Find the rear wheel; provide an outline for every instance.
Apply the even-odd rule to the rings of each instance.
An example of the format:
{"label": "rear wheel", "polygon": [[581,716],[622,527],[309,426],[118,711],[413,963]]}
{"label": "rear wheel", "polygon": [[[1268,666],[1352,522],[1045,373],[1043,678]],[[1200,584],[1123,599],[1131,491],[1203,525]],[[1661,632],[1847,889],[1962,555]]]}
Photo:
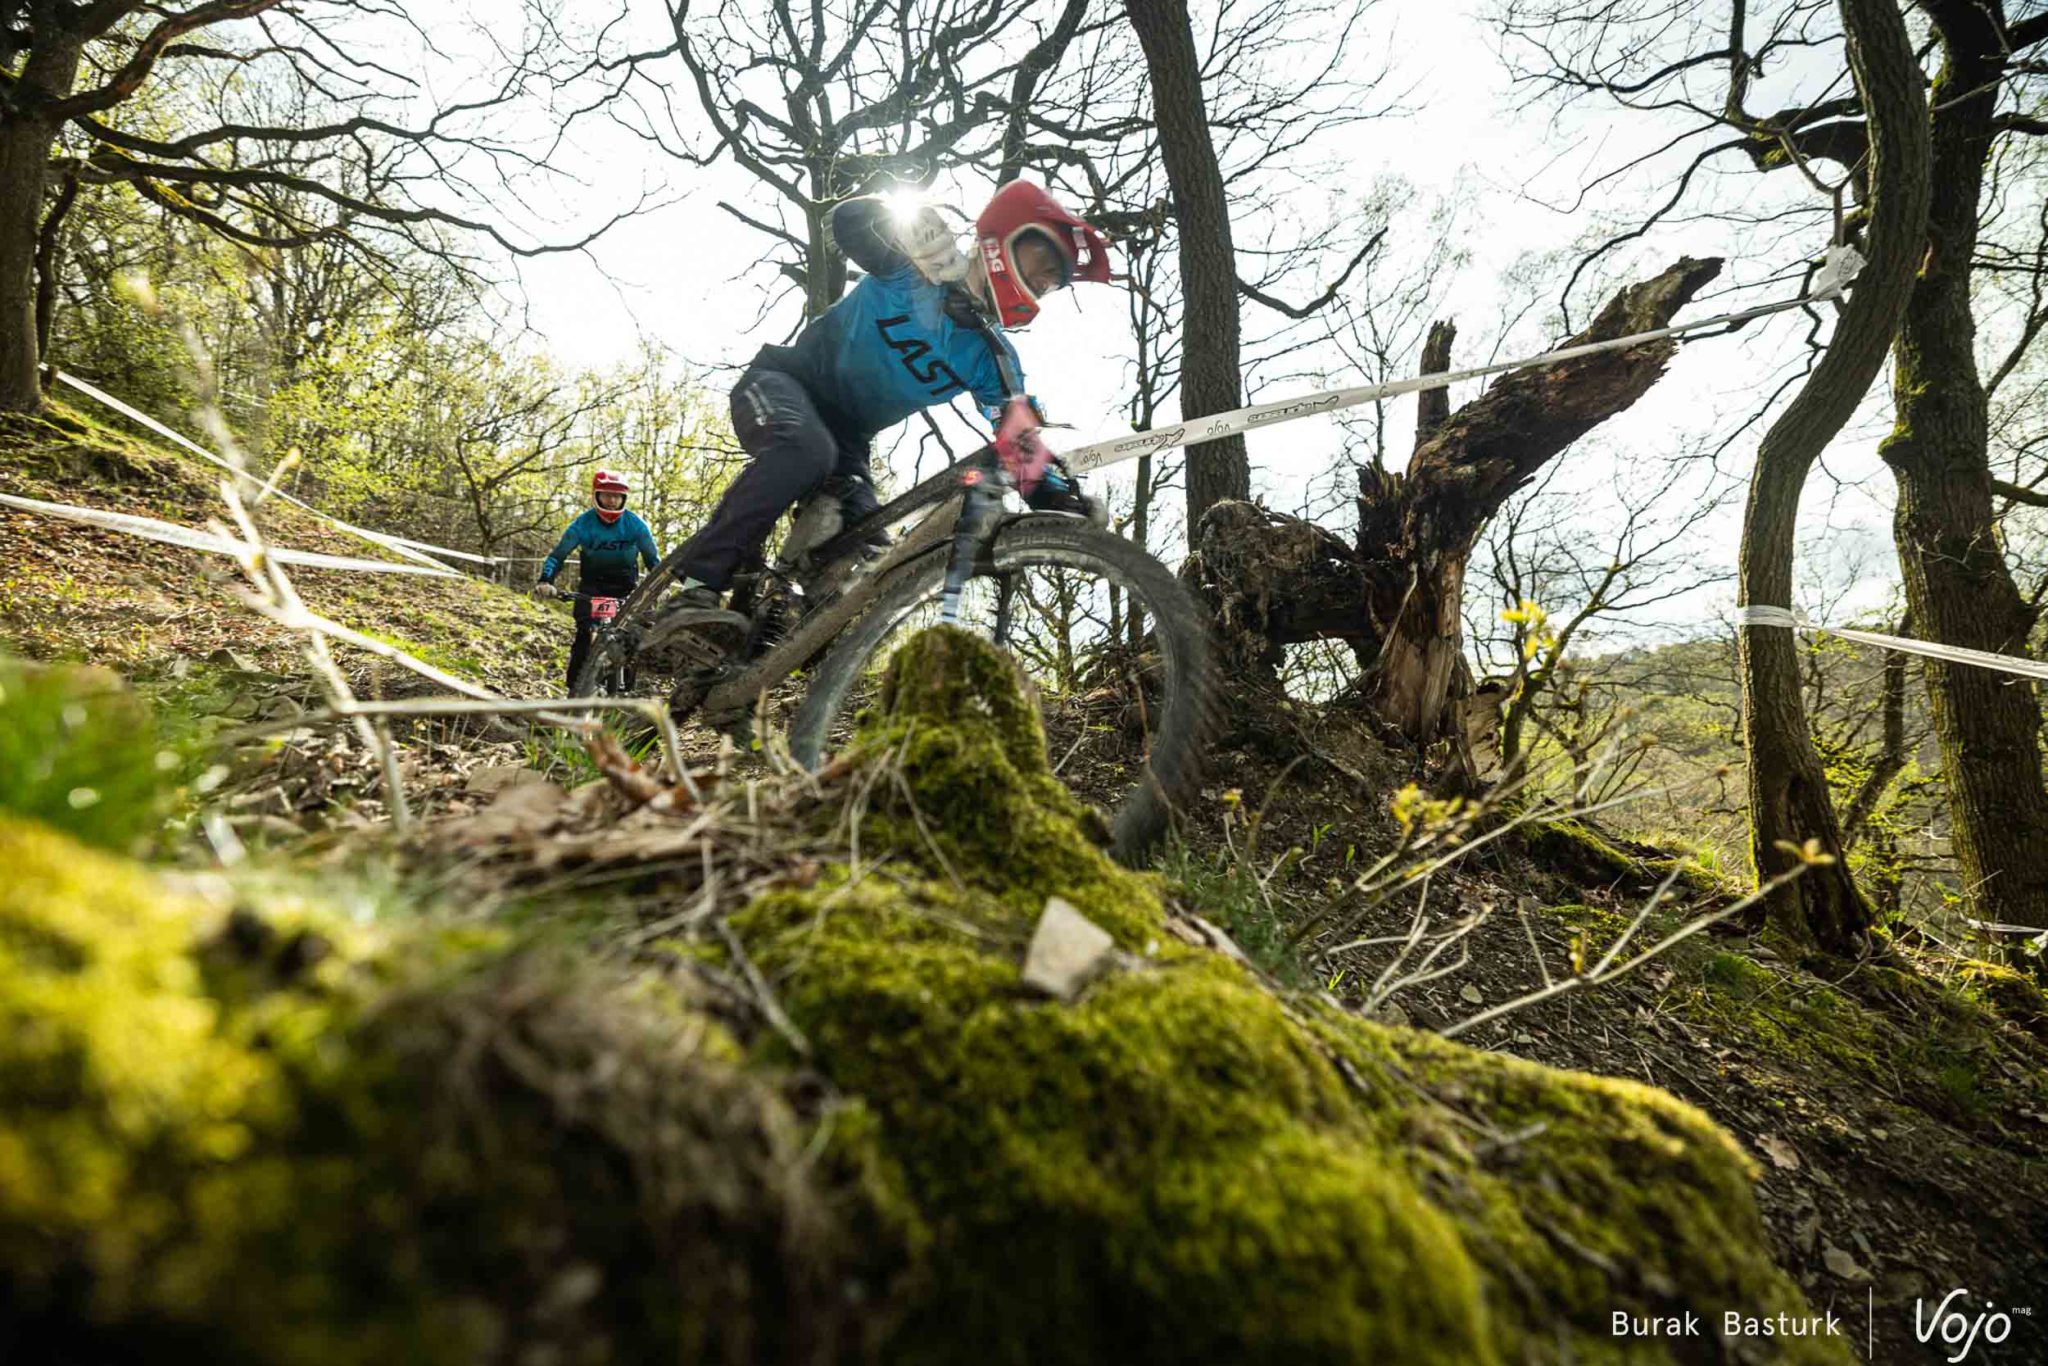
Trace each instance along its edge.
{"label": "rear wheel", "polygon": [[[960,624],[1003,642],[1031,678],[1045,704],[1051,763],[1069,787],[1112,812],[1112,853],[1125,864],[1142,861],[1166,830],[1174,811],[1195,795],[1211,727],[1212,664],[1198,607],[1162,563],[1122,538],[1066,516],[1019,517],[997,531],[990,549],[991,572],[974,577],[962,599]],[[871,689],[894,647],[938,621],[947,557],[937,553],[894,572],[876,604],[839,636],[814,669],[808,690],[789,727],[793,757],[815,769],[832,743],[844,737],[854,705]],[[1133,608],[1146,627],[1141,650],[1127,645]]]}

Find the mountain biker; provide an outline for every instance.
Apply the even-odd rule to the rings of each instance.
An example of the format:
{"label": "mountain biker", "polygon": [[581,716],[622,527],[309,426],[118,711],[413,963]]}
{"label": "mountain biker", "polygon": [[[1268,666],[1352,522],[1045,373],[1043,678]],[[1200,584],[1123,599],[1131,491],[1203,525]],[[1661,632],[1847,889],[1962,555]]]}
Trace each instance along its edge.
{"label": "mountain biker", "polygon": [[1034,506],[1063,506],[1096,512],[1048,463],[1036,403],[1022,397],[1021,366],[1002,329],[1030,323],[1043,296],[1078,279],[1102,283],[1110,277],[1102,235],[1031,181],[1015,180],[998,190],[975,222],[976,254],[966,257],[939,212],[926,206],[902,222],[881,197],[853,198],[834,207],[829,226],[839,248],[866,276],[789,346],[764,346],[735,386],[730,399],[733,432],[752,459],[680,555],[681,607],[715,607],[741,561],[759,548],[783,511],[832,480],[850,522],[878,508],[869,466],[873,438],[921,410],[970,391],[996,430],[996,446]]}
{"label": "mountain biker", "polygon": [[592,506],[572,521],[543,563],[533,594],[542,600],[560,596],[553,580],[571,552],[580,552],[579,584],[573,611],[576,629],[566,672],[571,689],[592,640],[592,598],[625,598],[636,586],[640,559],[652,570],[661,559],[649,527],[634,513],[624,510],[630,487],[624,475],[600,468],[592,477]]}

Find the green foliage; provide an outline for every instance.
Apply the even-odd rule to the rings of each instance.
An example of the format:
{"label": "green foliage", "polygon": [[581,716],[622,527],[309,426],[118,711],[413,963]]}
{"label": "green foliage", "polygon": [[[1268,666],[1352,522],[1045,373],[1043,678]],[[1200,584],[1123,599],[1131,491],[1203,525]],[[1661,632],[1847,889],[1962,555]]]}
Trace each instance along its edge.
{"label": "green foliage", "polygon": [[1160,859],[1160,870],[1195,912],[1222,928],[1255,965],[1289,986],[1301,986],[1306,977],[1291,939],[1290,928],[1305,912],[1276,898],[1256,867],[1227,848],[1209,856],[1197,852],[1177,837],[1170,841]]}
{"label": "green foliage", "polygon": [[124,850],[153,832],[162,815],[173,780],[184,764],[177,750],[160,739],[148,708],[117,676],[100,669],[33,665],[0,654],[0,811],[40,820],[91,844]]}
{"label": "green foliage", "polygon": [[[736,469],[723,404],[698,375],[652,345],[631,361],[605,370],[575,371],[490,322],[492,298],[458,254],[433,252],[431,240],[367,251],[362,240],[341,235],[286,252],[235,246],[118,186],[87,187],[71,213],[58,259],[63,284],[50,350],[53,361],[161,419],[191,431],[204,387],[260,465],[299,451],[303,464],[291,491],[353,521],[462,549],[538,556],[588,502],[587,473],[601,463],[626,470],[635,483],[634,504],[665,549],[700,524]],[[279,191],[295,229],[330,217],[332,206]],[[159,307],[140,306],[135,281],[144,281]],[[148,121],[146,101],[120,115]]]}

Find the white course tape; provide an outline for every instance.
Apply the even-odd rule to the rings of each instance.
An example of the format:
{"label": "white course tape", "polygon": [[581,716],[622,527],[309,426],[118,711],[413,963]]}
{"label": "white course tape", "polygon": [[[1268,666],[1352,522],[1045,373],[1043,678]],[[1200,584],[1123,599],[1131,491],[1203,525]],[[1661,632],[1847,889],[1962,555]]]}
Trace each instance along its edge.
{"label": "white course tape", "polygon": [[[49,502],[0,493],[0,505],[35,514],[99,527],[171,545],[218,554],[237,554],[247,548],[242,543],[219,535],[151,518]],[[376,561],[267,546],[264,553],[281,563],[312,568],[449,577],[461,577],[455,570],[443,565],[425,565]]]}
{"label": "white course tape", "polygon": [[1846,244],[1830,248],[1813,290],[1802,297],[1632,335],[1558,349],[1521,359],[1368,386],[1320,391],[1293,398],[1248,407],[1085,446],[1060,455],[1071,470],[1085,472],[1164,450],[1196,444],[1319,413],[1335,412],[1390,397],[1439,388],[1500,373],[1618,351],[1696,331],[1725,326],[1839,297],[1863,262],[1853,247]]}
{"label": "white course tape", "polygon": [[[416,562],[447,568],[421,551],[480,564],[505,564],[504,559],[451,549],[362,528],[318,509],[281,490],[274,490],[275,496],[333,525]],[[167,425],[83,380],[62,371],[52,371],[56,379],[219,467],[237,473],[250,473],[237,470],[233,463],[199,445]]]}
{"label": "white course tape", "polygon": [[1803,613],[1787,608],[1765,605],[1747,605],[1737,608],[1737,624],[1824,632],[1845,639],[1881,648],[1952,663],[1985,668],[2017,676],[2048,680],[2048,662],[1856,629],[1835,627],[1810,621]]}

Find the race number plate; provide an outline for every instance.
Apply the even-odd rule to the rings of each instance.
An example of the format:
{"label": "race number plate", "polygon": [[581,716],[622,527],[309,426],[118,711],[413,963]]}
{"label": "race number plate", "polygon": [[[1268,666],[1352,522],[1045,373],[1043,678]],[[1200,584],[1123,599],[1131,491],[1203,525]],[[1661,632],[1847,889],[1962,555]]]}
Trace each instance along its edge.
{"label": "race number plate", "polygon": [[592,597],[591,602],[591,620],[598,622],[608,622],[616,618],[622,600],[614,597]]}

